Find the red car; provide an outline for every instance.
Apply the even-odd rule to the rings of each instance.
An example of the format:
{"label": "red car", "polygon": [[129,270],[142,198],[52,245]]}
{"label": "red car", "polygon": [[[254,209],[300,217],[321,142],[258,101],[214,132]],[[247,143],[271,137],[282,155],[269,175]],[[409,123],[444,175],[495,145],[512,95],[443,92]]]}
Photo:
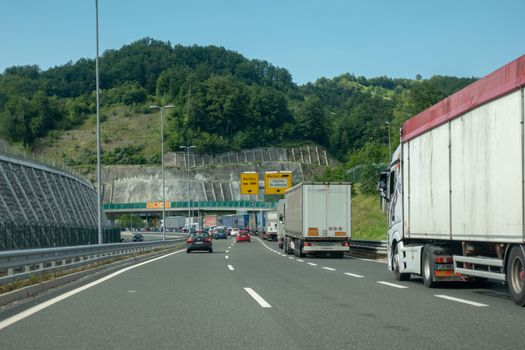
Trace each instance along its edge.
{"label": "red car", "polygon": [[251,241],[251,238],[249,232],[246,230],[241,230],[240,229],[239,234],[236,235],[236,242],[244,241],[249,242]]}

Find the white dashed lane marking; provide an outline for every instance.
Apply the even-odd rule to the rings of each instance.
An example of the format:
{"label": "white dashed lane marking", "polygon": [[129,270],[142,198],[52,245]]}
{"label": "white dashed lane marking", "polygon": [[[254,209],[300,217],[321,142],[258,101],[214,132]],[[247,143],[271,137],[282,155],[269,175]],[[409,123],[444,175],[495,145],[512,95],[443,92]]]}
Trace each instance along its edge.
{"label": "white dashed lane marking", "polygon": [[401,285],[400,285],[383,281],[377,281],[377,283],[388,286],[401,289],[405,289],[409,287]]}
{"label": "white dashed lane marking", "polygon": [[257,293],[252,289],[250,288],[244,288],[244,289],[261,307],[266,308],[271,308],[271,305],[266,301]]}
{"label": "white dashed lane marking", "polygon": [[452,297],[445,295],[435,295],[435,297],[436,297],[457,302],[466,304],[478,307],[488,307],[489,305],[476,302],[464,299]]}
{"label": "white dashed lane marking", "polygon": [[363,278],[364,276],[358,274],[352,273],[343,273],[346,275],[353,277],[359,278]]}

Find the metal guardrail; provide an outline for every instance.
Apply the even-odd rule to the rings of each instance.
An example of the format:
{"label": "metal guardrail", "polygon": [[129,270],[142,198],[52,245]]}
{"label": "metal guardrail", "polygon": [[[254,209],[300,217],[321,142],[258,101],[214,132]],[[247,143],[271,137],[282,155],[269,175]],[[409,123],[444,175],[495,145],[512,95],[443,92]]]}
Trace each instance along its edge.
{"label": "metal guardrail", "polygon": [[352,251],[369,253],[373,253],[385,255],[387,254],[387,241],[381,241],[361,240],[350,240],[350,250]]}
{"label": "metal guardrail", "polygon": [[162,241],[127,243],[118,243],[98,245],[90,245],[52,248],[20,250],[16,250],[0,252],[0,285],[18,280],[29,278],[34,275],[47,273],[79,267],[83,265],[136,253],[157,249],[163,249],[173,247],[178,243],[185,241],[185,238],[178,238]]}

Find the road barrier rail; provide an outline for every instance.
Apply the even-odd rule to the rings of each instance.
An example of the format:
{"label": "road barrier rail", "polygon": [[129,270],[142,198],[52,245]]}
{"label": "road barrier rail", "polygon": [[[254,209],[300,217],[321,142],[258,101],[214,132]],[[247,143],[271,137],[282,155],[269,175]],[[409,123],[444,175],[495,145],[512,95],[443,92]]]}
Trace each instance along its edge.
{"label": "road barrier rail", "polygon": [[165,249],[172,248],[185,241],[185,237],[173,239],[145,242],[123,243],[115,243],[109,244],[76,246],[52,248],[19,250],[4,251],[0,252],[0,285],[31,277],[37,275],[75,268],[101,261],[138,253],[159,249]]}
{"label": "road barrier rail", "polygon": [[350,240],[350,251],[362,253],[373,253],[381,255],[387,255],[387,241],[359,240]]}

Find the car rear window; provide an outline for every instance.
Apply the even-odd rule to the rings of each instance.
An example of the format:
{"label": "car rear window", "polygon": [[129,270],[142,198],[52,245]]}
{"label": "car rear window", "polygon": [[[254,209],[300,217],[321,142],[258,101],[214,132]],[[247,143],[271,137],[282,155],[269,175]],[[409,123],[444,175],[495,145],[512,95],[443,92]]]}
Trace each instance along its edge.
{"label": "car rear window", "polygon": [[200,239],[209,237],[209,234],[207,233],[192,233],[191,232],[190,237],[194,239],[196,238],[199,239],[200,237]]}

